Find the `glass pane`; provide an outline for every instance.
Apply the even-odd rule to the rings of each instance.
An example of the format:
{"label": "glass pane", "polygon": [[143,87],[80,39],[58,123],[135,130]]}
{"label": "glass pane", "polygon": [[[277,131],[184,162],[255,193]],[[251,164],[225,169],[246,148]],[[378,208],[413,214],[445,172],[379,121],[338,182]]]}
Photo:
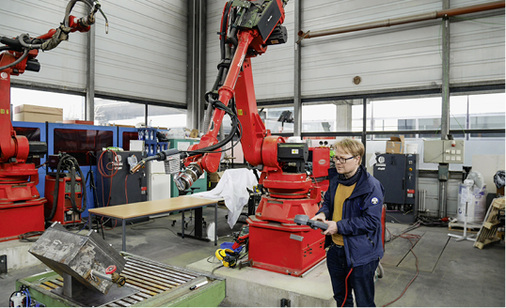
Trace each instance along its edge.
{"label": "glass pane", "polygon": [[94,120],[95,125],[123,125],[136,126],[137,124],[141,124],[145,125],[145,105],[143,104],[112,100],[97,98],[95,98],[95,122]]}
{"label": "glass pane", "polygon": [[[440,97],[425,97],[423,98],[411,98],[387,100],[371,100],[370,113],[368,108],[368,120],[372,131],[386,131],[409,130],[432,130],[435,132],[440,131],[441,121],[440,119],[442,106]],[[415,137],[415,134],[404,135],[406,138]],[[432,134],[423,134],[427,137],[432,136]]]}
{"label": "glass pane", "polygon": [[63,109],[63,120],[85,120],[85,111],[84,113],[85,100],[84,96],[44,91],[24,89],[12,87],[11,90],[11,99],[12,111],[16,107],[24,104],[48,107],[60,108]]}
{"label": "glass pane", "polygon": [[362,109],[362,100],[333,100],[326,103],[322,102],[322,103],[313,104],[307,103],[302,106],[302,132],[339,132],[362,131],[362,118],[363,114]]}
{"label": "glass pane", "polygon": [[[361,103],[352,106],[352,131],[357,132],[362,132],[363,130],[363,103]],[[371,104],[369,101],[366,106],[367,110],[367,114],[366,115],[367,119],[372,119],[371,118]],[[368,120],[366,123],[366,130],[369,131],[371,130],[372,121]]]}
{"label": "glass pane", "polygon": [[284,107],[275,107],[265,108],[260,116],[264,120],[266,129],[270,129],[273,134],[280,133],[289,133],[294,131],[293,116],[294,109],[293,106],[288,106]]}
{"label": "glass pane", "polygon": [[466,117],[464,116],[457,117],[452,115],[450,119],[450,130],[454,130],[459,132],[453,133],[453,137],[458,138],[463,138],[465,137],[466,127]]}
{"label": "glass pane", "polygon": [[[451,127],[453,129],[461,129],[464,131],[467,129],[505,129],[505,112],[506,108],[505,103],[505,93],[491,93],[489,94],[461,95],[451,97],[451,108],[452,112]],[[504,133],[472,133],[470,137],[504,137]],[[469,110],[469,114],[467,118],[467,110]],[[469,123],[465,123],[468,118]]]}
{"label": "glass pane", "polygon": [[185,110],[168,107],[148,105],[148,125],[151,127],[177,128],[182,128],[186,127],[187,121],[187,111]]}
{"label": "glass pane", "polygon": [[336,131],[336,118],[337,108],[336,104],[321,104],[317,105],[302,105],[302,132],[327,132]]}
{"label": "glass pane", "polygon": [[500,115],[504,116],[506,110],[505,101],[506,97],[505,93],[496,93],[492,94],[469,95],[469,111],[470,115],[479,114],[491,114]]}

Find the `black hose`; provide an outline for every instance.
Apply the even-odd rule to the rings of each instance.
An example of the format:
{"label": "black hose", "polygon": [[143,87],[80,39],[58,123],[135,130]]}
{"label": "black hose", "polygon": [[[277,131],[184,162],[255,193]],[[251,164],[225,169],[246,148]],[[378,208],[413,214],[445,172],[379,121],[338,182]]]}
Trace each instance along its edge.
{"label": "black hose", "polygon": [[[56,170],[55,183],[55,187],[53,193],[53,205],[50,214],[46,217],[46,221],[50,221],[53,219],[56,212],[59,192],[59,185],[60,173],[65,170],[71,172],[71,195],[70,199],[73,210],[78,213],[83,213],[86,208],[87,196],[86,191],[85,178],[81,169],[76,159],[70,155],[64,153],[60,158]],[[75,201],[75,177],[76,171],[77,171],[81,179],[82,204],[81,208],[77,208]]]}
{"label": "black hose", "polygon": [[5,66],[1,67],[0,66],[0,71],[2,71],[6,69],[16,65],[22,61],[28,56],[29,52],[29,50],[27,49],[25,49],[22,56],[20,58],[13,62]]}
{"label": "black hose", "polygon": [[[232,6],[233,1],[229,1],[225,7],[220,30],[220,53],[221,59],[216,79],[213,85],[212,90],[206,93],[205,98],[210,105],[208,108],[220,109],[226,112],[231,117],[232,125],[232,130],[227,137],[215,144],[208,147],[196,150],[184,152],[188,156],[203,154],[213,152],[222,147],[233,139],[236,134],[238,136],[238,140],[236,144],[241,140],[243,129],[235,110],[235,105],[232,99],[229,105],[232,107],[228,107],[223,103],[217,99],[217,91],[222,84],[224,78],[228,72],[229,66],[226,56],[226,44],[230,42],[234,45],[231,54],[235,53],[235,47],[237,44],[235,37],[237,29],[234,25],[236,16]],[[230,38],[227,34],[227,23],[231,27]],[[208,100],[215,99],[212,101]],[[219,151],[223,152],[224,150]]]}
{"label": "black hose", "polygon": [[65,27],[69,27],[69,16],[75,4],[79,1],[83,2],[89,6],[91,10],[92,8],[93,10],[93,0],[70,0],[66,7],[64,20],[63,22]]}

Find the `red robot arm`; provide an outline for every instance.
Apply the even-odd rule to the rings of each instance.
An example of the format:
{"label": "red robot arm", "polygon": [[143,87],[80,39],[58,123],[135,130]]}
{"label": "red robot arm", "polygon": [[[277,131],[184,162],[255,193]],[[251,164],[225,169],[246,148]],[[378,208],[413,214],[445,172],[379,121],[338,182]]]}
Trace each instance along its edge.
{"label": "red robot arm", "polygon": [[[287,1],[277,0],[243,0],[228,4],[232,9],[236,9],[236,17],[232,26],[238,29],[237,34],[229,38],[233,42],[237,42],[234,55],[228,66],[228,72],[222,86],[218,89],[218,99],[214,102],[225,108],[215,108],[208,130],[202,137],[200,143],[191,146],[188,150],[189,157],[185,159],[184,163],[187,169],[174,178],[180,190],[187,190],[192,184],[204,171],[216,172],[219,166],[221,154],[217,138],[218,132],[230,101],[235,98],[237,116],[243,129],[241,141],[246,161],[254,166],[261,165],[279,169],[276,154],[277,143],[284,142],[284,138],[270,136],[258,114],[254,90],[250,58],[264,53],[268,45],[286,42],[286,29],[280,25],[284,22],[284,6]],[[222,20],[228,20],[225,15]],[[224,12],[228,11],[227,5]]]}
{"label": "red robot arm", "polygon": [[[17,136],[12,126],[10,111],[10,75],[18,76],[27,70],[39,72],[40,66],[36,59],[39,49],[48,50],[55,48],[60,42],[67,39],[68,33],[77,31],[86,32],[90,30],[90,26],[95,22],[95,15],[97,11],[100,11],[106,20],[107,26],[107,19],[100,8],[100,4],[92,0],[70,0],[67,6],[63,25],[56,29],[52,29],[36,38],[30,38],[27,34],[23,34],[14,39],[7,37],[0,37],[0,42],[6,45],[0,47],[0,85],[0,163],[12,162],[21,163],[25,162],[29,154],[29,147],[28,140],[23,136]],[[89,6],[90,10],[88,15],[81,18],[69,15],[77,1],[81,1]]]}

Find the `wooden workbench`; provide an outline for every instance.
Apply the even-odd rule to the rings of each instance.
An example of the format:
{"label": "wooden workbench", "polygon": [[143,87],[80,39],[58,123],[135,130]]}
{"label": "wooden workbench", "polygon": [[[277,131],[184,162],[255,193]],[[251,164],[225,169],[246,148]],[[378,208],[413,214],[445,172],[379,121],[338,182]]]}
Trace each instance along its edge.
{"label": "wooden workbench", "polygon": [[[92,215],[107,217],[117,219],[122,221],[122,251],[126,251],[126,222],[132,219],[146,217],[159,214],[163,214],[178,211],[191,210],[196,209],[195,226],[195,237],[202,239],[202,208],[206,206],[215,206],[215,224],[214,241],[217,246],[217,218],[218,200],[198,197],[194,197],[190,195],[186,195],[173,198],[160,200],[140,202],[120,205],[89,209],[90,221],[92,221]],[[181,235],[184,239],[184,217]],[[91,230],[91,222],[89,226]]]}

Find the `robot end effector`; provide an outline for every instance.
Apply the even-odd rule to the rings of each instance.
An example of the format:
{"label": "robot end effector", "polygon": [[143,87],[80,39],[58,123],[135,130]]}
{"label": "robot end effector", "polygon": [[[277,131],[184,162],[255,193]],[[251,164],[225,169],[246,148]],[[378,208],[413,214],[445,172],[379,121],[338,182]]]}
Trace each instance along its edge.
{"label": "robot end effector", "polygon": [[130,173],[133,174],[137,172],[144,167],[146,163],[153,160],[162,161],[166,162],[166,173],[172,174],[176,174],[174,178],[175,183],[179,191],[184,191],[190,188],[197,179],[203,174],[203,170],[198,163],[190,163],[183,172],[179,172],[180,170],[180,162],[181,152],[176,149],[170,149],[165,151],[159,152],[152,156],[145,158],[138,162],[135,166],[131,168]]}

